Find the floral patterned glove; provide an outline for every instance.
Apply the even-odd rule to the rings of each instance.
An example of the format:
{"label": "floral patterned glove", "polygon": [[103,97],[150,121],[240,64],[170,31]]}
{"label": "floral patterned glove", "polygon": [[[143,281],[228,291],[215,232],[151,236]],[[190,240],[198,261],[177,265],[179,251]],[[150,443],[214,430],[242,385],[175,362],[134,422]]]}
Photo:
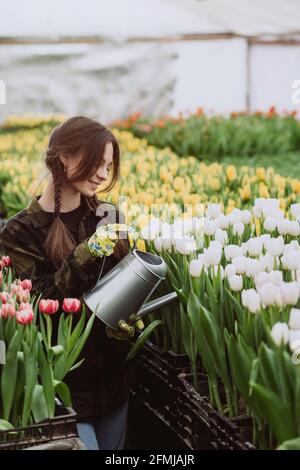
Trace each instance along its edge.
{"label": "floral patterned glove", "polygon": [[107,225],[99,227],[93,235],[89,238],[88,243],[88,247],[90,252],[92,256],[96,257],[109,256],[113,253],[115,246],[118,240],[118,236],[117,232],[124,231],[128,231],[128,239],[132,248],[134,241],[137,237],[136,232],[130,227],[125,224],[107,224]]}

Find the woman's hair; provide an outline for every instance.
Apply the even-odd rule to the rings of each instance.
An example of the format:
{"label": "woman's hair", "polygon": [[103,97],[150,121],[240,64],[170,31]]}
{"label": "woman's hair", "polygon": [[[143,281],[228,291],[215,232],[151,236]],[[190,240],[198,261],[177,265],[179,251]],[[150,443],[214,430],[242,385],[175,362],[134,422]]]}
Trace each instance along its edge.
{"label": "woman's hair", "polygon": [[[95,174],[101,163],[105,150],[106,144],[111,143],[113,147],[112,177],[107,187],[103,189],[103,192],[107,192],[114,187],[118,179],[120,172],[120,152],[118,142],[112,133],[104,126],[94,120],[81,116],[75,116],[56,126],[52,131],[49,138],[49,142],[45,160],[46,165],[53,177],[54,193],[54,221],[48,233],[45,243],[46,254],[58,269],[62,263],[76,246],[76,243],[70,231],[60,218],[61,198],[61,194],[66,178],[64,165],[60,158],[60,154],[70,159],[81,155],[79,163],[73,172],[72,177],[68,177],[68,181],[72,182],[76,182],[88,179]],[[119,240],[117,244],[115,254],[118,259],[122,258],[125,254],[123,240]],[[88,198],[92,206],[96,209],[100,202],[96,195]]]}

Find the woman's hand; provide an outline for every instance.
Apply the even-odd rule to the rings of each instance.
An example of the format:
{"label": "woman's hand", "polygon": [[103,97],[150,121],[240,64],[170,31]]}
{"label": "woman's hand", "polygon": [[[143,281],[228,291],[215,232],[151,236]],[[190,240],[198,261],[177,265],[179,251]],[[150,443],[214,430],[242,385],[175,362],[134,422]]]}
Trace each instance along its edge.
{"label": "woman's hand", "polygon": [[115,246],[119,238],[117,232],[127,232],[131,248],[132,247],[137,237],[136,231],[130,227],[125,224],[108,224],[103,226],[98,227],[94,234],[89,238],[88,243],[88,247],[90,252],[92,256],[96,257],[109,256],[113,253]]}

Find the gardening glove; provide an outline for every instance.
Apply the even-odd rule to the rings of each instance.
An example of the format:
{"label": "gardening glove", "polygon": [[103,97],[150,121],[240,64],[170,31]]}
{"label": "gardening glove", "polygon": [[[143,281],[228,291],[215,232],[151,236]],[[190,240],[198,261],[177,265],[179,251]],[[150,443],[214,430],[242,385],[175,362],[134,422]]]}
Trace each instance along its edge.
{"label": "gardening glove", "polygon": [[119,238],[117,233],[122,231],[127,232],[130,245],[132,247],[137,236],[136,232],[130,227],[125,224],[106,224],[106,225],[98,227],[94,234],[89,238],[88,243],[88,247],[90,252],[92,256],[97,257],[110,256],[113,252],[116,244]]}
{"label": "gardening glove", "polygon": [[111,337],[118,340],[127,340],[131,338],[135,335],[135,330],[142,331],[144,327],[143,319],[139,319],[136,314],[132,314],[127,322],[124,320],[119,320],[119,330],[117,331],[113,329],[108,326],[106,326],[106,333],[108,337]]}

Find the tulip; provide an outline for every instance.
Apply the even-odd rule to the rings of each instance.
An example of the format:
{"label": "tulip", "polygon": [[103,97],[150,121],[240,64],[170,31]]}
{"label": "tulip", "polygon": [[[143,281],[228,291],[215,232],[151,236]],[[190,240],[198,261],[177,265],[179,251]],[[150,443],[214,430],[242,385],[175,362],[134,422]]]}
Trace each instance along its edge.
{"label": "tulip", "polygon": [[188,255],[196,251],[197,246],[196,245],[196,240],[192,237],[185,235],[180,239],[175,241],[175,247],[178,252],[183,255]]}
{"label": "tulip", "polygon": [[272,256],[279,256],[282,254],[284,246],[284,241],[282,237],[283,236],[280,236],[276,238],[270,238],[266,243],[266,248],[268,253]]}
{"label": "tulip", "polygon": [[263,245],[262,240],[258,237],[252,237],[254,238],[250,238],[247,242],[247,251],[250,256],[258,256],[261,254]]}
{"label": "tulip", "polygon": [[234,275],[230,277],[229,276],[228,280],[230,287],[234,292],[238,292],[242,290],[243,286],[243,277],[239,275]]}
{"label": "tulip", "polygon": [[4,318],[13,317],[15,316],[16,312],[14,305],[9,303],[5,303],[7,304],[2,305],[0,317]]}
{"label": "tulip", "polygon": [[262,285],[258,290],[258,291],[262,305],[269,306],[274,305],[276,302],[276,291],[275,287],[273,283],[267,282]]}
{"label": "tulip", "polygon": [[18,302],[28,302],[30,298],[30,291],[28,290],[24,290],[20,285],[18,290],[17,295],[16,297]]}
{"label": "tulip", "polygon": [[158,237],[154,240],[154,245],[155,249],[159,252],[162,252],[163,243],[162,241],[162,237],[160,236]]}
{"label": "tulip", "polygon": [[32,308],[31,304],[27,302],[21,302],[19,305],[18,309],[19,311],[24,310],[26,310]]}
{"label": "tulip", "polygon": [[245,263],[245,272],[246,276],[250,277],[254,277],[254,276],[262,271],[262,267],[260,261],[256,259],[248,258],[246,258]]}
{"label": "tulip", "polygon": [[288,233],[293,236],[299,236],[300,232],[300,226],[298,222],[299,221],[289,221],[289,231]]}
{"label": "tulip", "polygon": [[2,265],[5,267],[7,267],[12,266],[12,262],[9,256],[2,256],[1,261]]}
{"label": "tulip", "polygon": [[204,266],[203,262],[199,259],[193,259],[195,260],[191,260],[189,267],[189,272],[192,277],[200,277],[201,274],[204,267]]}
{"label": "tulip", "polygon": [[269,271],[273,270],[274,266],[274,257],[267,253],[266,255],[260,255],[259,260],[261,263],[262,269],[268,271]]}
{"label": "tulip", "polygon": [[275,230],[277,226],[277,220],[273,217],[269,216],[268,215],[264,221],[263,226],[266,231],[271,232]]}
{"label": "tulip", "polygon": [[64,298],[62,308],[65,313],[78,313],[81,309],[81,301],[76,298]]}
{"label": "tulip", "polygon": [[235,222],[233,226],[233,234],[235,235],[242,236],[242,235],[244,231],[244,224],[241,222]]}
{"label": "tulip", "polygon": [[248,210],[242,210],[241,215],[241,222],[245,224],[249,224],[251,222],[251,218],[252,216],[250,211]]}
{"label": "tulip", "polygon": [[246,259],[248,259],[244,256],[238,256],[233,258],[232,263],[235,266],[237,275],[238,274],[243,274],[245,273],[246,265]]}
{"label": "tulip", "polygon": [[16,318],[17,322],[23,325],[29,324],[33,321],[34,315],[32,308],[28,309],[26,309],[19,311],[16,312]]}
{"label": "tulip", "polygon": [[270,234],[263,234],[259,236],[260,240],[262,241],[263,247],[266,251],[267,248],[266,245],[267,243],[271,238]]}
{"label": "tulip", "polygon": [[150,241],[154,241],[159,235],[159,230],[156,229],[148,225],[148,226],[143,227],[141,230],[140,236],[141,238],[142,239]]}
{"label": "tulip", "polygon": [[210,217],[208,218],[216,219],[221,213],[221,205],[219,204],[210,203],[209,205],[208,203],[208,207],[206,212],[206,216]]}
{"label": "tulip", "polygon": [[32,287],[32,281],[30,279],[26,279],[22,281],[21,280],[20,286],[21,284],[21,287],[25,290],[31,291]]}
{"label": "tulip", "polygon": [[284,213],[280,210],[277,208],[269,206],[266,206],[262,211],[262,213],[265,219],[268,217],[271,217],[277,220],[285,218],[284,217]]}
{"label": "tulip", "polygon": [[243,256],[243,251],[241,247],[237,245],[228,245],[224,247],[224,251],[225,257],[227,261],[231,261],[232,259],[237,257],[239,256]]}
{"label": "tulip", "polygon": [[277,223],[277,229],[280,235],[285,235],[289,234],[290,230],[290,222],[288,219],[284,218],[285,219],[278,220]]}
{"label": "tulip", "polygon": [[236,275],[236,268],[234,264],[229,264],[225,266],[225,275],[227,279],[232,276],[235,275]]}
{"label": "tulip", "polygon": [[11,298],[11,294],[5,291],[0,293],[0,299],[2,304],[6,304]]}
{"label": "tulip", "polygon": [[269,274],[264,271],[261,272],[257,273],[255,276],[255,281],[254,279],[256,289],[258,290],[264,283],[270,282]]}
{"label": "tulip", "polygon": [[260,299],[259,295],[255,289],[250,289],[246,290],[244,289],[241,294],[242,304],[245,308],[246,308],[252,313],[257,313],[261,308]]}
{"label": "tulip", "polygon": [[279,287],[283,281],[283,275],[282,271],[275,270],[271,270],[273,271],[270,271],[269,276],[270,282]]}
{"label": "tulip", "polygon": [[273,325],[273,326],[271,330],[271,335],[275,344],[279,346],[282,344],[287,344],[289,340],[289,329],[287,324],[282,322],[278,322]]}
{"label": "tulip", "polygon": [[219,228],[215,232],[215,240],[221,243],[223,247],[228,241],[228,235],[226,231]]}
{"label": "tulip", "polygon": [[241,223],[242,217],[242,211],[240,209],[236,208],[228,215],[229,221],[230,224],[233,225],[238,222]]}
{"label": "tulip", "polygon": [[222,252],[220,249],[212,248],[214,247],[208,247],[204,252],[204,256],[206,264],[208,267],[217,265],[219,264],[221,260]]}
{"label": "tulip", "polygon": [[215,232],[217,228],[215,221],[211,220],[206,218],[204,222],[204,225],[203,230],[204,234],[210,236],[214,235]]}
{"label": "tulip", "polygon": [[59,307],[59,302],[58,300],[46,299],[41,299],[39,303],[39,311],[42,313],[46,314],[51,315],[56,313]]}
{"label": "tulip", "polygon": [[226,215],[222,214],[220,214],[215,220],[215,221],[217,225],[220,229],[227,229],[229,225],[229,219]]}
{"label": "tulip", "polygon": [[296,204],[291,204],[290,207],[290,211],[293,217],[296,218],[297,218],[298,215],[300,215],[300,203],[294,203]]}
{"label": "tulip", "polygon": [[289,282],[282,282],[280,285],[280,289],[284,305],[294,305],[298,302],[299,296],[299,287],[297,282],[293,281]]}
{"label": "tulip", "polygon": [[294,250],[289,252],[288,252],[281,257],[282,266],[284,270],[297,270],[300,266],[300,251],[298,250]]}
{"label": "tulip", "polygon": [[172,242],[170,236],[167,237],[165,233],[162,237],[162,248],[167,251],[170,251],[172,248]]}
{"label": "tulip", "polygon": [[299,352],[300,344],[300,329],[296,329],[298,330],[289,330],[289,344],[291,351],[294,351],[298,350]]}
{"label": "tulip", "polygon": [[292,329],[300,329],[300,309],[294,308],[292,308],[290,312],[289,321],[289,327]]}
{"label": "tulip", "polygon": [[211,240],[209,244],[209,247],[207,248],[211,248],[216,249],[222,252],[223,245],[219,241],[215,240]]}

